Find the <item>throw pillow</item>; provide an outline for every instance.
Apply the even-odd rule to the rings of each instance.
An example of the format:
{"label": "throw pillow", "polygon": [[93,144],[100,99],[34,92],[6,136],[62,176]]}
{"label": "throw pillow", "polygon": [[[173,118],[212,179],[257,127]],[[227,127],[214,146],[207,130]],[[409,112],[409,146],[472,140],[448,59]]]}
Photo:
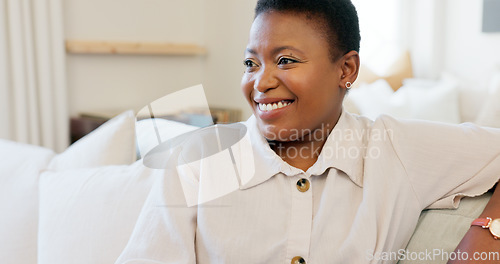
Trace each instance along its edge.
{"label": "throw pillow", "polygon": [[358,87],[364,84],[369,84],[381,79],[385,80],[389,85],[393,91],[397,91],[403,84],[403,80],[410,78],[413,78],[413,72],[410,53],[406,51],[392,64],[383,76],[379,76],[373,71],[365,65],[361,65],[359,70],[358,77],[355,83],[354,82],[354,87]]}
{"label": "throw pillow", "polygon": [[49,164],[49,169],[54,170],[59,170],[83,168],[95,167],[107,165],[120,165],[131,164],[136,160],[135,139],[135,118],[133,111],[129,110],[119,115],[108,121],[95,130],[68,147],[64,152],[56,156]]}
{"label": "throw pillow", "polygon": [[105,264],[114,263],[126,245],[134,227],[143,204],[152,185],[155,170],[147,169],[140,160],[131,165],[109,166],[58,171],[47,171],[41,174],[39,187],[40,191],[38,259],[38,264],[65,264],[69,263],[78,264]]}
{"label": "throw pillow", "polygon": [[353,89],[348,96],[356,106],[361,114],[375,120],[380,114],[387,114],[399,118],[405,118],[444,122],[451,123],[460,123],[458,81],[450,75],[444,75],[439,81],[433,81],[413,79],[407,79],[402,87],[398,91],[394,92],[386,80],[379,80],[371,84],[362,86],[357,89]]}
{"label": "throw pillow", "polygon": [[55,153],[51,150],[40,147],[18,143],[0,139],[0,241],[0,262],[5,263],[28,264],[36,263],[37,259],[38,203],[38,176],[40,172],[46,168]]}

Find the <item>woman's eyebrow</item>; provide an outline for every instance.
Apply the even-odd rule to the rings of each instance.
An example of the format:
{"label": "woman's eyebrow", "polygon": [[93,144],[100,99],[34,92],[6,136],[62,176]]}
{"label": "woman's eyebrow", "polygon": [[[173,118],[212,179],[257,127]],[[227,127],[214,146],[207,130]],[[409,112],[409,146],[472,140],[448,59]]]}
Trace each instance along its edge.
{"label": "woman's eyebrow", "polygon": [[246,48],[246,52],[252,54],[252,55],[256,55],[258,53],[256,51],[250,48]]}
{"label": "woman's eyebrow", "polygon": [[[279,46],[281,47],[277,47],[273,49],[272,48],[271,55],[273,56],[283,51],[284,50],[290,50],[295,51],[299,53],[303,53],[300,50],[292,46]],[[256,55],[257,53],[256,51],[250,48],[246,48],[246,52],[250,53],[251,54]]]}

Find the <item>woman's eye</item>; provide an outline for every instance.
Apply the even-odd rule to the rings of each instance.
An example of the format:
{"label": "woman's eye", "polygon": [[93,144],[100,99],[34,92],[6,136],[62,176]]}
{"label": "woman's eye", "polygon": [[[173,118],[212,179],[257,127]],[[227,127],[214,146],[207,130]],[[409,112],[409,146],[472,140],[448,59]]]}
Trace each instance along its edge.
{"label": "woman's eye", "polygon": [[247,68],[251,68],[257,66],[256,63],[251,60],[244,60],[243,64],[244,62],[244,64]]}
{"label": "woman's eye", "polygon": [[289,58],[288,58],[283,57],[279,59],[278,64],[279,65],[284,65],[298,62],[299,61]]}

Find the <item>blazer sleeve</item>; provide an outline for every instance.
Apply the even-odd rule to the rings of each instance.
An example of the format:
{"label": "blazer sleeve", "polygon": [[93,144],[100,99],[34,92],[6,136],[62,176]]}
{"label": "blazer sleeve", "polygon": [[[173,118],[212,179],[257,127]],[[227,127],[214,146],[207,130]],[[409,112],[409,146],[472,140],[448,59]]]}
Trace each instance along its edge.
{"label": "blazer sleeve", "polygon": [[494,186],[500,177],[500,129],[480,127],[470,123],[455,125],[434,122],[410,120],[398,120],[384,115],[378,121],[382,122],[392,143],[395,152],[404,168],[417,197],[421,204],[422,208],[457,208],[461,198],[465,196],[471,197],[481,195]]}

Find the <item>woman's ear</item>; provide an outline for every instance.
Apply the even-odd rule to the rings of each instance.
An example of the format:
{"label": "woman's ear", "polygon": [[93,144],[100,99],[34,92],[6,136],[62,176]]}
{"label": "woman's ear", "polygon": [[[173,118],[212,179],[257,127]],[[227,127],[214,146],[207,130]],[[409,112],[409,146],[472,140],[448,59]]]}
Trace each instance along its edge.
{"label": "woman's ear", "polygon": [[345,83],[347,82],[354,83],[354,82],[357,78],[359,70],[360,64],[359,53],[353,50],[349,52],[342,57],[342,63],[341,67],[342,71],[342,75],[340,80],[341,82],[341,87],[345,87]]}

